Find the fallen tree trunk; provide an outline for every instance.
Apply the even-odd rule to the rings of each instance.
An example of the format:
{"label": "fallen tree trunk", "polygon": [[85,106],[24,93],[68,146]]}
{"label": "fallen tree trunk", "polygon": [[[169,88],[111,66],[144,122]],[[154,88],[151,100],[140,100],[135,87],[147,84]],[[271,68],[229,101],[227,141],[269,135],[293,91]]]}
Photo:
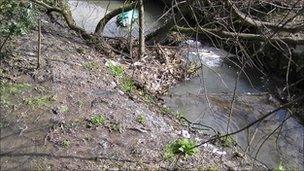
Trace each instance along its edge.
{"label": "fallen tree trunk", "polygon": [[129,3],[131,4],[127,4],[122,6],[121,7],[114,10],[109,13],[102,18],[98,23],[95,29],[95,34],[102,34],[103,31],[106,24],[114,17],[119,14],[123,12],[128,11],[135,8],[137,5],[137,3]]}

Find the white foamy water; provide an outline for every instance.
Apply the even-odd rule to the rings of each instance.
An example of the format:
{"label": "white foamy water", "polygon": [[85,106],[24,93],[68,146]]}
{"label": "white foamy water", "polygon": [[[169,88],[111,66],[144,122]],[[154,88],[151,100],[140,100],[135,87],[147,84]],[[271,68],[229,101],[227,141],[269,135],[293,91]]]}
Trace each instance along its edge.
{"label": "white foamy water", "polygon": [[219,66],[220,66],[221,62],[221,56],[218,55],[211,51],[207,49],[201,49],[196,52],[189,52],[189,55],[195,56],[199,57],[202,61],[204,63],[208,66],[212,67]]}

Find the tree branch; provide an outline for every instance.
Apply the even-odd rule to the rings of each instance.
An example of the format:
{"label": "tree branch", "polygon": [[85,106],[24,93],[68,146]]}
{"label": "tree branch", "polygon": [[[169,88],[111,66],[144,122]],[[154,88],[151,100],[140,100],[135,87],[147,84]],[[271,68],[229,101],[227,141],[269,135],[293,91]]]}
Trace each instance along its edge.
{"label": "tree branch", "polygon": [[[260,28],[266,27],[273,30],[278,31],[282,31],[286,32],[295,33],[304,30],[304,25],[303,23],[298,25],[287,25],[283,23],[277,23],[267,22],[256,20],[252,18],[251,18],[246,14],[245,14],[238,9],[230,0],[228,0],[228,2],[236,16],[243,22],[247,24],[248,25]],[[300,15],[304,13],[304,7],[300,9],[296,15]]]}
{"label": "tree branch", "polygon": [[[73,30],[79,34],[82,37],[87,40],[90,44],[94,44],[94,45],[97,50],[105,52],[107,55],[112,56],[113,56],[113,48],[103,40],[104,39],[96,35],[92,35],[88,33],[82,28],[77,26],[72,16],[70,11],[56,7],[51,6],[39,0],[30,0],[30,1],[47,9],[47,10],[56,12],[62,15],[69,28]],[[63,7],[64,6],[64,2],[61,0],[59,1]]]}
{"label": "tree branch", "polygon": [[216,29],[209,29],[200,27],[196,28],[187,28],[178,26],[174,26],[176,27],[173,27],[172,31],[177,31],[185,33],[195,33],[198,31],[199,33],[206,34],[219,37],[220,38],[235,38],[249,41],[268,42],[268,41],[273,42],[281,42],[281,41],[285,42],[289,44],[304,44],[304,40],[303,38],[289,37],[276,37],[268,38],[267,36],[258,34],[242,33],[231,32],[218,30]]}

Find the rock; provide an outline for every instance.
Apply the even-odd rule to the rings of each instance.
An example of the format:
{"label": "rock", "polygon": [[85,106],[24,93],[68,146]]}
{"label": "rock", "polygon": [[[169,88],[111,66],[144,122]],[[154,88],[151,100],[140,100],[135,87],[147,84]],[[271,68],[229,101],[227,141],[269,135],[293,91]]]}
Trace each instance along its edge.
{"label": "rock", "polygon": [[109,88],[111,89],[115,89],[117,86],[116,82],[112,81],[110,84]]}
{"label": "rock", "polygon": [[187,130],[182,130],[180,135],[185,138],[190,138],[191,136]]}
{"label": "rock", "polygon": [[123,92],[124,91],[118,90],[118,93],[122,95],[126,94]]}
{"label": "rock", "polygon": [[65,123],[65,118],[63,116],[59,115],[57,115],[53,116],[51,119],[50,117],[50,122],[57,125],[64,125]]}
{"label": "rock", "polygon": [[226,151],[222,151],[217,147],[211,144],[207,143],[202,145],[204,147],[214,154],[221,155],[219,156],[225,155],[228,153]]}
{"label": "rock", "polygon": [[120,64],[119,63],[112,60],[107,60],[105,64],[105,66],[109,67],[110,65],[119,66]]}
{"label": "rock", "polygon": [[224,151],[221,151],[217,149],[215,149],[214,148],[213,153],[220,155],[220,156],[228,154]]}
{"label": "rock", "polygon": [[142,62],[136,61],[138,62],[134,62],[133,65],[134,66],[142,66],[144,64]]}
{"label": "rock", "polygon": [[98,144],[104,149],[106,149],[108,146],[108,142],[106,140],[102,139]]}

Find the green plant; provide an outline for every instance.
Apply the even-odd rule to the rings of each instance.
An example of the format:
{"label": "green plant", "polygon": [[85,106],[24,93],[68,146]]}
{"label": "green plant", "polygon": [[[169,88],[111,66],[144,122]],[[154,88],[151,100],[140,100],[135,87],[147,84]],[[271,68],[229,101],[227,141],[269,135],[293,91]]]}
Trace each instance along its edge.
{"label": "green plant", "polygon": [[69,111],[69,110],[68,106],[61,106],[60,110],[58,110],[62,113],[65,113]]}
{"label": "green plant", "polygon": [[279,164],[279,165],[273,169],[271,170],[276,171],[285,171],[286,170],[283,165],[281,160]]}
{"label": "green plant", "polygon": [[89,62],[86,62],[81,65],[86,69],[90,71],[93,71],[99,69],[99,64],[93,61]]}
{"label": "green plant", "polygon": [[0,35],[5,37],[4,40],[0,46],[0,51],[1,51],[4,45],[11,36],[17,36],[25,34],[30,30],[30,28],[34,26],[36,22],[36,14],[32,6],[34,5],[30,2],[23,1],[17,0],[1,0],[0,5],[0,19],[1,23],[0,28]]}
{"label": "green plant", "polygon": [[163,106],[160,108],[162,114],[164,115],[168,114],[172,114],[173,112],[169,107]]}
{"label": "green plant", "polygon": [[186,157],[189,156],[191,156],[198,152],[198,149],[194,146],[196,146],[196,142],[192,140],[185,138],[180,138],[182,139],[178,139],[173,142],[168,144],[165,148],[165,150],[164,155],[165,159],[170,159],[175,156],[182,155]]}
{"label": "green plant", "polygon": [[146,121],[145,117],[143,115],[139,115],[136,119],[137,122],[143,125],[145,125]]}
{"label": "green plant", "polygon": [[99,115],[91,117],[90,122],[92,125],[99,126],[104,124],[105,120],[106,119],[102,116],[104,115]]}
{"label": "green plant", "polygon": [[180,119],[185,116],[185,113],[178,111],[175,113],[174,114],[177,119]]}
{"label": "green plant", "polygon": [[62,141],[61,144],[62,147],[66,148],[70,146],[70,141],[66,139]]}
{"label": "green plant", "polygon": [[123,78],[121,81],[121,82],[120,86],[123,91],[128,93],[132,92],[135,88],[135,86],[133,80],[129,78]]}
{"label": "green plant", "polygon": [[38,97],[28,98],[25,100],[26,104],[32,107],[40,107],[44,106],[46,107],[50,107],[50,104],[54,101],[54,97],[52,96],[40,96]]}
{"label": "green plant", "polygon": [[153,96],[150,95],[143,90],[140,90],[139,93],[146,104],[147,103],[152,103],[154,100]]}
{"label": "green plant", "polygon": [[14,97],[20,94],[26,90],[28,90],[31,86],[30,84],[24,83],[14,83],[4,82],[0,82],[0,104],[1,106],[6,108],[11,106],[13,105],[12,100]]}
{"label": "green plant", "polygon": [[6,94],[14,94],[22,92],[22,91],[31,87],[31,85],[26,83],[13,83],[1,82],[0,85],[0,91],[1,95]]}
{"label": "green plant", "polygon": [[108,66],[108,68],[110,72],[113,76],[116,76],[121,77],[123,75],[124,71],[124,69],[119,65],[114,65],[114,64],[110,62]]}

